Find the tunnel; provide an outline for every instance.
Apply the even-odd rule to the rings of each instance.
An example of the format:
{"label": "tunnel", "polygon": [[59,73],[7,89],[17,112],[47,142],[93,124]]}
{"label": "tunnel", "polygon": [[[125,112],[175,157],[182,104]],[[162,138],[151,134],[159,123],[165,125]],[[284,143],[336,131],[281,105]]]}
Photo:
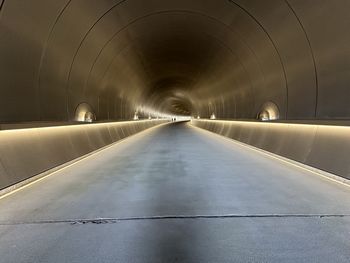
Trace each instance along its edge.
{"label": "tunnel", "polygon": [[339,262],[349,262],[350,204],[350,126],[349,88],[350,80],[350,36],[347,32],[350,25],[350,0],[32,0],[0,0],[0,255],[0,262]]}
{"label": "tunnel", "polygon": [[280,119],[292,120],[327,119],[347,119],[349,115],[347,95],[349,78],[347,71],[349,66],[348,39],[346,32],[349,20],[347,13],[349,1],[318,1],[316,7],[313,1],[220,1],[151,1],[144,3],[135,0],[119,1],[71,1],[37,1],[24,3],[20,1],[3,1],[1,11],[1,122],[66,121],[74,120],[78,106],[82,103],[89,104],[98,121],[130,119],[136,110],[146,114],[151,111],[208,118],[214,113],[218,119],[254,119],[263,111],[265,103],[273,103],[278,109]]}

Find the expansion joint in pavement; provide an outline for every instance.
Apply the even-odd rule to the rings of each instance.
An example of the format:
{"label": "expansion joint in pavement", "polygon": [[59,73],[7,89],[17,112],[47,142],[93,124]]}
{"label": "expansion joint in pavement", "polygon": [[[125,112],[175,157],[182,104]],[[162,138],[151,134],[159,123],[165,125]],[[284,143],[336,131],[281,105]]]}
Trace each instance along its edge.
{"label": "expansion joint in pavement", "polygon": [[80,219],[69,219],[47,220],[43,220],[15,222],[0,222],[0,226],[9,225],[19,225],[42,224],[62,224],[67,223],[72,225],[95,224],[112,224],[124,221],[132,221],[155,220],[176,220],[205,219],[219,219],[252,218],[320,218],[318,219],[327,218],[339,218],[350,217],[350,215],[344,214],[224,214],[222,215],[176,215],[154,216],[129,217],[109,218],[102,218]]}

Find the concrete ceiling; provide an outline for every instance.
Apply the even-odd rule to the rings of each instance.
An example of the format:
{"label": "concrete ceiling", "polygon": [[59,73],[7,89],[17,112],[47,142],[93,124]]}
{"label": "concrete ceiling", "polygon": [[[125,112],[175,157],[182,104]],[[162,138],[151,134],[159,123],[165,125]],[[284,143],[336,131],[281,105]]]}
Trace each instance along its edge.
{"label": "concrete ceiling", "polygon": [[255,118],[265,104],[272,102],[278,106],[280,119],[345,119],[350,117],[350,108],[348,104],[350,76],[350,35],[346,33],[350,25],[350,1],[344,0],[182,0],[35,0],[28,1],[14,0],[0,0],[0,122],[43,121],[69,121],[74,119],[76,109],[81,102],[89,104],[99,120],[119,120],[132,118],[135,112],[144,109],[176,114],[208,117],[213,113],[221,119]]}

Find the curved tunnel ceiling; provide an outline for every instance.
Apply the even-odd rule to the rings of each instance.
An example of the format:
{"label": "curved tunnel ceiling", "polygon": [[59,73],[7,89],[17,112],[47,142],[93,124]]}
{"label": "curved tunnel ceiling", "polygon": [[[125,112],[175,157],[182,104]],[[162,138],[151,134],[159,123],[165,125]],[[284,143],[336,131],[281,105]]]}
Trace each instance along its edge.
{"label": "curved tunnel ceiling", "polygon": [[0,90],[0,122],[39,121],[65,121],[74,119],[76,109],[82,102],[90,105],[98,120],[130,119],[136,111],[148,110],[172,114],[200,116],[207,118],[212,114],[221,119],[255,118],[265,103],[274,103],[278,107],[280,119],[315,119],[348,118],[350,114],[347,96],[349,92],[349,47],[350,37],[345,33],[350,23],[350,18],[347,14],[350,4],[347,0],[325,1],[299,0],[191,0],[122,0],[57,0],[53,1],[41,0],[30,1],[4,0],[1,5],[0,22]]}

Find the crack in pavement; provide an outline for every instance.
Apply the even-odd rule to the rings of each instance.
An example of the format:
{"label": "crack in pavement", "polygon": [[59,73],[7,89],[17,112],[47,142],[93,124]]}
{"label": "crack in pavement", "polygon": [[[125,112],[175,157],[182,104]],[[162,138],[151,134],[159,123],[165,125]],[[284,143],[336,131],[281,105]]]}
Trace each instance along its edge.
{"label": "crack in pavement", "polygon": [[110,218],[103,218],[81,219],[69,219],[47,220],[26,221],[0,222],[0,226],[5,226],[45,224],[62,224],[67,223],[72,225],[91,224],[114,224],[119,222],[128,221],[154,220],[158,220],[195,219],[219,219],[252,218],[314,218],[318,219],[327,218],[339,218],[350,217],[350,215],[346,214],[225,214],[223,215],[175,215],[153,216],[130,217]]}

